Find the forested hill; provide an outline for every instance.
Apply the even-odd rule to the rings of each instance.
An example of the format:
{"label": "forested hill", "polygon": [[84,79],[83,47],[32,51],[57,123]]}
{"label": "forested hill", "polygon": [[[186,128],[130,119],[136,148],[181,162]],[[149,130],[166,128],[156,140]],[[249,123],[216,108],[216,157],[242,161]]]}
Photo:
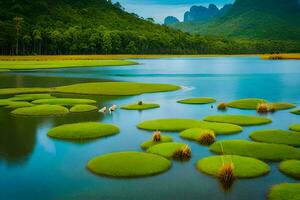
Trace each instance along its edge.
{"label": "forested hill", "polygon": [[198,23],[190,24],[180,24],[174,25],[175,27],[188,32],[209,35],[219,35],[233,37],[253,39],[291,40],[300,41],[300,4],[295,0],[236,0],[232,7],[224,16],[217,19],[215,21],[204,24],[196,24]]}
{"label": "forested hill", "polygon": [[111,1],[102,0],[0,0],[0,54],[80,54],[101,53],[105,54],[136,53],[154,53],[158,54],[162,53],[177,54],[214,53],[259,53],[275,51],[283,51],[288,52],[295,51],[299,51],[299,46],[289,42],[275,41],[260,41],[230,40],[222,38],[208,37],[203,37],[186,33],[153,23],[151,20],[143,20],[134,14],[126,13],[120,4],[112,4]]}

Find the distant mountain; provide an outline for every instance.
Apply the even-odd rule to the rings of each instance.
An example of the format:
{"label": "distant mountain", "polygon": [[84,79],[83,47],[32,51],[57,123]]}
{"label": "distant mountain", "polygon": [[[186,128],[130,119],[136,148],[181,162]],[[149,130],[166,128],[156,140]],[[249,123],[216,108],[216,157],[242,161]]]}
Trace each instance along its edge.
{"label": "distant mountain", "polygon": [[192,6],[190,9],[190,11],[187,11],[184,15],[184,22],[206,22],[214,18],[219,16],[223,16],[231,7],[233,5],[229,4],[225,5],[223,8],[219,9],[216,5],[212,4],[210,4],[207,8],[203,6]]}
{"label": "distant mountain", "polygon": [[179,19],[173,16],[169,16],[165,18],[164,23],[165,25],[169,25],[181,22],[178,20]]}
{"label": "distant mountain", "polygon": [[236,0],[232,7],[228,9],[225,15],[218,17],[207,23],[182,23],[174,25],[173,27],[187,32],[208,35],[213,35],[233,37],[262,39],[285,40],[295,40],[300,41],[300,6],[297,0]]}
{"label": "distant mountain", "polygon": [[[232,6],[232,4],[228,4],[223,7],[220,9],[215,5],[214,4],[210,4],[208,7],[200,6],[192,6],[189,11],[185,12],[184,15],[184,21],[182,22],[207,22],[217,17],[223,16]],[[169,16],[165,18],[165,25],[169,25],[179,23],[179,20],[176,18],[172,16]]]}

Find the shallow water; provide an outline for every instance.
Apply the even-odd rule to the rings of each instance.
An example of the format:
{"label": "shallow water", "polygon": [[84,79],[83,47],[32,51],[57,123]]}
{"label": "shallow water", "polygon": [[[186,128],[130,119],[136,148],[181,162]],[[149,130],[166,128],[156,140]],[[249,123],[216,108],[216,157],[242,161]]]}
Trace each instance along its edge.
{"label": "shallow water", "polygon": [[[144,120],[159,118],[189,118],[200,119],[208,115],[220,113],[215,109],[211,109],[209,105],[189,105],[177,104],[175,101],[183,98],[207,96],[216,98],[219,102],[251,97],[265,98],[270,101],[286,101],[300,106],[300,61],[267,61],[254,57],[232,57],[230,58],[182,58],[137,60],[142,65],[119,67],[102,67],[24,71],[0,74],[0,87],[47,87],[77,83],[107,80],[164,83],[169,83],[183,86],[183,90],[173,92],[149,94],[130,97],[98,97],[82,96],[97,99],[100,106],[108,106],[112,104],[122,105],[140,100],[159,103],[162,108],[142,112],[119,110],[112,115],[90,114],[71,114],[65,117],[35,118],[14,117],[9,115],[7,110],[0,108],[0,175],[0,199],[134,199],[230,199],[235,200],[246,199],[266,199],[268,189],[276,183],[296,181],[280,173],[277,168],[277,163],[270,163],[272,170],[267,176],[248,180],[237,180],[230,191],[224,192],[219,185],[217,180],[198,172],[195,168],[196,161],[211,154],[207,147],[200,146],[196,143],[179,138],[177,133],[165,133],[174,137],[174,141],[179,141],[189,144],[194,152],[191,160],[185,163],[173,162],[173,166],[168,172],[152,177],[133,179],[114,179],[95,175],[86,170],[85,166],[89,159],[102,154],[120,151],[141,151],[139,144],[151,137],[152,133],[137,129],[135,125]],[[54,140],[47,137],[47,131],[57,125],[84,121],[99,121],[117,124],[122,130],[119,135],[83,143]],[[246,127],[242,133],[228,136],[218,136],[217,140],[230,139],[249,139],[248,134],[254,130],[270,128],[288,129],[289,124],[300,123],[300,116],[289,114],[289,111],[281,111],[267,117],[274,119],[272,124],[262,126]],[[228,113],[256,115],[256,111],[246,111],[234,109],[229,109]],[[69,98],[75,95],[61,95]]]}

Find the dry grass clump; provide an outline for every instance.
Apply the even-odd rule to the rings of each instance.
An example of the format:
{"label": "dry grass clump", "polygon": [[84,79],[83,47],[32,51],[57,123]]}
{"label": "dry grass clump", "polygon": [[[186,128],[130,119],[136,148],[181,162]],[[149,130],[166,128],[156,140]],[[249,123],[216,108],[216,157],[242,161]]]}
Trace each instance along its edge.
{"label": "dry grass clump", "polygon": [[220,167],[218,174],[218,178],[223,188],[226,190],[230,189],[233,184],[233,183],[235,179],[233,171],[234,169],[234,165],[231,161],[230,163],[224,164]]}
{"label": "dry grass clump", "polygon": [[257,112],[260,113],[265,114],[267,113],[271,113],[275,112],[275,109],[273,105],[271,104],[265,103],[261,103],[259,104],[258,104],[257,108]]}
{"label": "dry grass clump", "polygon": [[176,160],[181,160],[179,161],[189,160],[191,157],[191,152],[192,154],[191,148],[187,145],[183,146],[183,147],[179,149],[174,152],[173,157]]}
{"label": "dry grass clump", "polygon": [[152,136],[153,142],[160,142],[162,139],[162,135],[160,131],[155,131],[153,134],[153,138]]}
{"label": "dry grass clump", "polygon": [[218,110],[223,110],[223,111],[227,110],[227,103],[223,102],[224,103],[220,103],[218,106]]}
{"label": "dry grass clump", "polygon": [[215,141],[215,133],[213,131],[209,130],[206,131],[200,135],[200,136],[197,140],[200,144],[205,145],[210,145],[214,143]]}

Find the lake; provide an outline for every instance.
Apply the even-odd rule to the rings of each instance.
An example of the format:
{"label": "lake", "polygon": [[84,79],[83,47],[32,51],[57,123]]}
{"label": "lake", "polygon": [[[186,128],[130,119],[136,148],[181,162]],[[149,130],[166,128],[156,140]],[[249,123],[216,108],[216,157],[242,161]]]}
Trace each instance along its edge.
{"label": "lake", "polygon": [[[99,176],[90,173],[85,167],[87,162],[95,156],[112,152],[127,151],[141,151],[140,144],[152,136],[152,132],[137,129],[136,125],[141,121],[159,118],[188,118],[201,119],[206,116],[220,113],[216,108],[217,103],[243,98],[263,98],[273,102],[288,102],[300,106],[300,61],[282,60],[278,61],[262,60],[257,57],[220,57],[218,58],[196,58],[142,59],[136,60],[141,65],[116,67],[91,67],[77,68],[21,71],[0,74],[1,88],[12,87],[49,87],[84,82],[107,81],[123,81],[176,84],[182,86],[182,90],[172,92],[148,94],[125,97],[65,95],[57,95],[65,97],[85,97],[95,99],[99,102],[99,106],[121,105],[136,102],[140,100],[159,103],[162,108],[143,111],[134,111],[118,110],[114,113],[105,115],[97,113],[71,114],[64,117],[45,117],[41,118],[21,117],[12,117],[7,110],[0,107],[0,175],[0,199],[111,199],[200,199],[261,200],[266,199],[268,190],[272,185],[284,182],[295,182],[295,180],[281,174],[277,168],[278,163],[269,163],[272,169],[268,175],[254,179],[242,180],[237,180],[230,191],[224,192],[216,179],[196,171],[195,164],[201,158],[213,155],[207,148],[194,142],[181,139],[177,133],[163,133],[173,137],[175,141],[184,142],[192,147],[192,159],[188,162],[174,162],[170,170],[162,174],[152,177],[128,179],[118,179]],[[111,137],[85,142],[70,142],[51,139],[47,135],[47,131],[53,127],[63,124],[86,121],[98,121],[117,124],[121,130],[120,134]],[[273,120],[272,124],[260,126],[246,127],[242,133],[228,136],[218,136],[216,140],[239,139],[249,140],[248,136],[253,130],[268,129],[287,129],[291,123],[300,123],[300,116],[290,114],[288,110],[277,112],[267,116]],[[212,97],[218,100],[213,109],[208,105],[187,105],[175,103],[177,100],[191,97]],[[234,109],[229,109],[226,113],[257,115],[255,111],[249,111]]]}

